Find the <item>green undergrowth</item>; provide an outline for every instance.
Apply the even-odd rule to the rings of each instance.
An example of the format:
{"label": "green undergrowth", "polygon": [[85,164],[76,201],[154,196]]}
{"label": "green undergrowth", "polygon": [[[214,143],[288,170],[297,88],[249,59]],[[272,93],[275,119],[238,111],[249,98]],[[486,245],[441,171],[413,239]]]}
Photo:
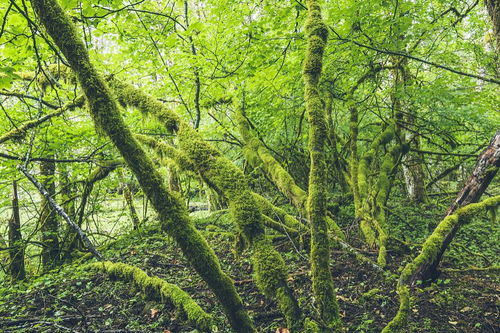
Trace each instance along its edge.
{"label": "green undergrowth", "polygon": [[[87,269],[86,265],[94,261],[83,261],[65,265],[61,269],[16,285],[2,283],[0,289],[0,332],[66,332],[68,328],[81,332],[117,331],[142,332],[197,332],[169,302],[147,298],[142,288],[108,274]],[[492,272],[444,272],[435,284],[422,290],[418,285],[412,293],[410,324],[405,332],[495,332],[497,319],[495,287],[499,281]],[[216,299],[183,257],[174,241],[159,230],[151,221],[147,226],[122,236],[100,248],[106,260],[128,264],[143,270],[149,277],[156,277],[176,285],[193,298],[200,307],[217,319],[217,332],[232,332]],[[401,257],[389,251],[388,269],[392,273],[380,274],[358,262],[354,258],[335,249],[332,253],[332,271],[342,318],[348,332],[379,332],[397,310],[397,296],[394,291],[394,280],[386,277],[396,274],[400,261],[409,260],[412,256]],[[259,332],[274,332],[280,327],[286,326],[278,305],[261,294],[255,284],[249,253],[235,251],[235,228],[227,211],[196,212],[193,219],[196,227],[200,230],[220,259],[223,270],[235,281],[236,287]],[[297,251],[288,239],[273,241],[274,246],[282,255],[289,273],[288,280],[306,316],[314,319],[316,314],[312,298],[307,251]],[[459,241],[470,241],[469,226],[478,229],[482,219],[475,220],[457,236]],[[446,256],[446,264],[458,268],[465,268],[465,262],[455,263],[452,256]],[[341,217],[342,226],[346,231],[349,219]],[[355,233],[348,233],[349,240],[356,244]],[[376,253],[365,252],[372,259],[376,259]],[[488,260],[493,260],[494,256],[485,251]],[[459,247],[452,247],[452,251],[461,251]]]}

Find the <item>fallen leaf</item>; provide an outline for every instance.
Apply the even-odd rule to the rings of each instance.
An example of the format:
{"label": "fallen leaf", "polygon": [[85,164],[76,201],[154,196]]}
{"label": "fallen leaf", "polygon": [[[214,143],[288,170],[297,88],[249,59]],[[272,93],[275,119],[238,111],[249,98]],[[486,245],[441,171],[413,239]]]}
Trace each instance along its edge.
{"label": "fallen leaf", "polygon": [[160,311],[161,310],[155,309],[154,308],[150,310],[151,312],[151,318],[154,318],[158,316]]}
{"label": "fallen leaf", "polygon": [[275,333],[289,333],[289,330],[286,328],[281,327],[277,329]]}
{"label": "fallen leaf", "polygon": [[474,309],[470,308],[472,307],[467,306],[465,307],[459,311],[463,313],[464,312],[468,312]]}
{"label": "fallen leaf", "polygon": [[456,321],[449,321],[449,324],[453,325],[457,325],[459,323]]}

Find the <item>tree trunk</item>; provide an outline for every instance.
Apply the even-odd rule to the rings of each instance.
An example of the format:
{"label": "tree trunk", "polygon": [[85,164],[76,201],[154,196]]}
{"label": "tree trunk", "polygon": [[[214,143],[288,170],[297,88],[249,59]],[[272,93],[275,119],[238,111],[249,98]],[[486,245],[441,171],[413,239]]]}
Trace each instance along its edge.
{"label": "tree trunk", "polygon": [[79,83],[85,94],[95,125],[107,135],[119,151],[138,180],[143,190],[159,215],[162,226],[175,239],[185,255],[197,272],[207,283],[217,296],[234,330],[238,332],[256,332],[252,322],[244,308],[241,298],[237,294],[233,283],[229,277],[222,272],[219,262],[214,252],[194,226],[180,197],[168,191],[161,177],[149,157],[134,138],[130,130],[124,122],[117,104],[109,89],[91,62],[87,51],[70,19],[56,0],[31,0],[32,6],[40,21],[68,61],[77,76]]}
{"label": "tree trunk", "polygon": [[[40,228],[42,235],[42,241],[43,245],[42,252],[42,262],[43,272],[49,271],[59,265],[60,261],[59,232],[59,228],[56,213],[44,196],[42,195],[40,219]],[[40,165],[40,171],[42,179],[42,185],[47,191],[50,197],[54,198],[56,193],[55,178],[55,163],[51,161],[43,161]],[[53,154],[48,157],[53,158]]]}
{"label": "tree trunk", "polygon": [[495,34],[497,54],[498,53],[500,53],[500,1],[498,0],[485,0],[485,3],[488,10],[488,12],[492,21],[494,36]]}
{"label": "tree trunk", "polygon": [[287,282],[287,269],[284,261],[280,254],[265,236],[264,217],[259,206],[253,197],[252,192],[247,179],[241,170],[231,161],[221,154],[219,150],[210,144],[194,129],[163,103],[129,84],[113,80],[112,85],[120,102],[126,105],[135,107],[145,114],[151,114],[164,124],[165,129],[170,132],[177,132],[180,151],[166,145],[164,153],[172,153],[177,162],[182,164],[181,169],[189,169],[198,173],[205,183],[228,200],[229,210],[247,243],[252,247],[252,259],[257,285],[267,296],[277,299],[280,308],[291,328],[302,324],[300,320],[300,310]]}
{"label": "tree trunk", "polygon": [[311,161],[307,205],[306,209],[311,226],[311,251],[310,255],[313,292],[322,322],[330,329],[339,329],[341,325],[340,321],[339,310],[330,267],[330,247],[328,233],[328,227],[326,219],[326,174],[325,143],[327,136],[327,129],[323,102],[319,93],[319,80],[321,75],[323,56],[328,36],[328,29],[322,19],[320,6],[318,0],[307,0],[308,15],[305,27],[308,45],[304,62],[303,77],[305,90],[304,97],[309,123],[309,147]]}
{"label": "tree trunk", "polygon": [[24,246],[22,242],[21,225],[20,220],[18,196],[17,185],[17,181],[13,180],[12,209],[13,212],[12,217],[9,221],[9,254],[10,258],[9,271],[12,281],[24,280],[26,276],[24,260]]}
{"label": "tree trunk", "polygon": [[[500,129],[492,139],[489,145],[481,154],[478,159],[472,174],[464,186],[446,212],[445,217],[452,215],[456,210],[469,204],[478,202],[480,198],[496,174],[500,166]],[[443,256],[447,248],[460,228],[461,224],[456,224],[442,239],[437,254],[434,258],[423,265],[416,271],[411,280],[414,281],[418,279],[425,280],[434,280],[439,274],[438,267]]]}

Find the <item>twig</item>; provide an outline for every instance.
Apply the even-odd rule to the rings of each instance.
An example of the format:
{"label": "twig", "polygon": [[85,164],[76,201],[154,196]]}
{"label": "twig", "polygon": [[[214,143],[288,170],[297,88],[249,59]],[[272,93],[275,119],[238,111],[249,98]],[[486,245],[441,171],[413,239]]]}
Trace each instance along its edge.
{"label": "twig", "polygon": [[47,200],[50,205],[54,209],[57,214],[61,216],[78,235],[82,241],[84,245],[93,255],[97,259],[101,261],[103,258],[102,256],[92,244],[88,238],[79,226],[74,222],[71,219],[62,208],[55,201],[49,194],[42,184],[37,181],[29,172],[24,165],[18,165],[18,168],[30,181],[40,192]]}

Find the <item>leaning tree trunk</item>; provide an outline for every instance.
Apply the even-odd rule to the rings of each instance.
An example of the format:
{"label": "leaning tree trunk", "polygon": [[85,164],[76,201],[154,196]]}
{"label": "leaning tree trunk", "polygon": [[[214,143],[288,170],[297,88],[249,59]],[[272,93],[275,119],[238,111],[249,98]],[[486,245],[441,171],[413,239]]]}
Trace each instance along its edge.
{"label": "leaning tree trunk", "polygon": [[[482,152],[477,161],[476,165],[472,174],[464,186],[446,212],[445,217],[452,215],[456,210],[469,204],[478,202],[480,198],[496,174],[500,166],[500,129],[492,139],[488,147]],[[434,279],[439,275],[438,271],[438,267],[443,256],[447,248],[462,224],[456,224],[453,228],[446,233],[438,245],[439,249],[436,256],[419,267],[416,271],[411,280],[413,281],[418,279],[425,280]]]}
{"label": "leaning tree trunk", "polygon": [[17,186],[17,182],[15,179],[13,182],[12,209],[13,212],[12,217],[9,221],[9,254],[10,258],[9,271],[12,281],[22,280],[26,278],[24,259],[24,246],[22,243],[22,239],[20,218]]}
{"label": "leaning tree trunk", "polygon": [[265,218],[253,195],[247,179],[240,169],[217,149],[206,141],[199,133],[188,124],[180,119],[178,115],[156,99],[129,84],[124,83],[117,80],[112,80],[112,85],[121,103],[138,108],[143,114],[151,114],[164,124],[165,129],[170,132],[176,132],[179,144],[179,150],[167,145],[163,145],[175,158],[181,165],[181,169],[190,169],[198,173],[206,184],[225,197],[228,201],[229,211],[237,225],[243,237],[252,250],[252,259],[255,275],[256,283],[266,296],[277,299],[278,304],[287,321],[289,327],[295,328],[301,325],[300,312],[295,298],[287,282],[287,269],[281,255],[272,245],[269,239],[265,235]]}
{"label": "leaning tree trunk", "polygon": [[397,313],[381,332],[383,333],[396,333],[405,332],[405,330],[411,310],[410,302],[411,298],[411,284],[413,278],[420,268],[434,258],[439,250],[437,246],[450,231],[464,224],[481,211],[486,209],[495,210],[500,204],[500,195],[485,200],[479,203],[475,203],[469,204],[458,209],[444,218],[438,225],[432,234],[426,239],[418,256],[412,261],[407,264],[401,272],[397,285],[396,290],[399,296],[399,308]]}
{"label": "leaning tree trunk", "polygon": [[[46,198],[42,196],[40,219],[40,228],[42,235],[42,242],[43,246],[42,251],[42,266],[44,272],[50,271],[59,265],[60,261],[59,230],[56,212],[54,210]],[[52,161],[43,161],[40,166],[40,170],[42,179],[42,184],[52,198],[54,198],[56,193],[55,178],[55,163]],[[54,157],[53,153],[52,155],[48,157]]]}
{"label": "leaning tree trunk", "polygon": [[308,14],[305,29],[308,43],[306,55],[304,61],[303,77],[305,90],[304,97],[309,123],[309,146],[311,162],[307,206],[308,219],[311,225],[311,251],[310,255],[313,291],[320,316],[324,324],[331,329],[340,328],[339,310],[330,267],[330,249],[326,216],[326,175],[325,142],[327,135],[326,121],[323,103],[319,93],[319,79],[321,75],[323,56],[328,36],[328,29],[322,19],[319,1],[315,0],[307,0]]}
{"label": "leaning tree trunk", "polygon": [[32,0],[31,3],[38,18],[70,64],[86,96],[95,125],[107,135],[119,151],[138,180],[143,190],[159,215],[162,226],[176,241],[189,261],[198,273],[206,282],[219,299],[234,330],[238,332],[255,332],[252,322],[243,306],[242,300],[237,294],[233,283],[229,277],[222,272],[219,262],[215,254],[206,241],[196,229],[190,219],[187,210],[179,196],[168,191],[160,175],[149,157],[135,139],[120,114],[119,108],[108,87],[91,62],[87,51],[70,19],[56,0]]}

